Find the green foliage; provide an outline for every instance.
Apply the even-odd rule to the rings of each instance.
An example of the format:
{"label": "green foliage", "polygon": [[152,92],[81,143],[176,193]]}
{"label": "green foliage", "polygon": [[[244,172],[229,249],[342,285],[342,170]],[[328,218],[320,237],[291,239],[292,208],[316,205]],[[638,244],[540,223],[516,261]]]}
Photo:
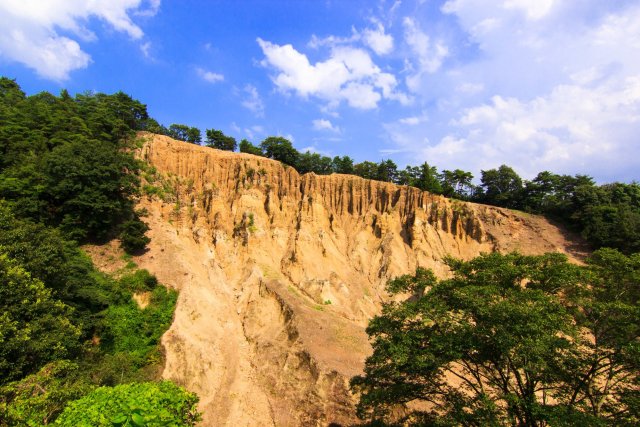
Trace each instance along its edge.
{"label": "green foliage", "polygon": [[166,133],[169,137],[187,142],[198,144],[202,141],[200,129],[181,124],[171,124],[168,129]]}
{"label": "green foliage", "polygon": [[453,171],[447,170],[443,170],[441,174],[439,175],[442,189],[442,194],[448,197],[453,197],[459,199],[466,200],[472,197],[477,191],[476,187],[472,184],[473,176],[470,172],[467,172],[460,169],[456,169]]}
{"label": "green foliage", "polygon": [[[2,250],[2,273],[0,279],[0,305],[3,312],[0,329],[1,377],[3,382],[14,381],[13,389],[4,389],[2,402],[15,417],[22,416],[32,420],[42,415],[39,408],[59,408],[64,396],[69,400],[78,396],[64,393],[37,393],[30,397],[21,391],[31,383],[23,377],[34,372],[46,363],[70,357],[76,358],[80,371],[80,378],[67,378],[66,369],[55,374],[55,381],[66,385],[70,394],[76,383],[115,384],[125,381],[150,379],[155,375],[154,370],[160,362],[159,339],[171,322],[177,294],[158,285],[157,279],[144,270],[130,271],[117,281],[96,271],[87,257],[79,251],[75,243],[66,240],[59,231],[25,220],[16,219],[6,204],[0,201],[0,246]],[[148,305],[143,311],[131,299],[133,292],[150,292]],[[100,339],[100,345],[87,347],[84,354],[80,352],[81,342],[93,338]],[[27,408],[33,408],[32,416]]]}
{"label": "green foliage", "polygon": [[26,220],[20,220],[15,217],[5,202],[0,201],[0,245],[7,254],[29,272],[32,278],[42,281],[46,288],[51,290],[53,297],[74,308],[69,314],[72,323],[83,328],[82,338],[90,338],[96,326],[97,314],[118,298],[114,293],[112,282],[95,270],[89,258],[80,251],[75,243],[66,240],[60,231]]}
{"label": "green foliage", "polygon": [[264,156],[264,154],[261,148],[253,145],[252,143],[245,139],[242,139],[239,146],[239,151],[242,153],[246,153],[260,156]]}
{"label": "green foliage", "polygon": [[418,167],[407,166],[407,168],[399,173],[398,182],[400,184],[413,186],[419,188],[424,191],[428,191],[437,194],[441,194],[443,191],[442,186],[438,178],[437,170],[435,166],[431,166],[426,162]]}
{"label": "green foliage", "polygon": [[196,407],[198,399],[195,394],[190,393],[170,382],[165,381],[158,383],[146,383],[121,385],[114,387],[102,387],[95,390],[86,396],[70,404],[56,421],[56,425],[73,427],[124,426],[146,427],[159,426],[193,426],[201,419]]}
{"label": "green foliage", "polygon": [[206,146],[222,150],[231,151],[235,151],[237,147],[237,143],[235,138],[225,135],[222,131],[214,129],[206,129]]}
{"label": "green foliage", "polygon": [[0,385],[32,373],[50,361],[66,358],[77,350],[80,331],[69,319],[71,315],[71,308],[52,297],[50,290],[46,288],[40,280],[34,278],[21,266],[9,257],[0,246]]}
{"label": "green foliage", "polygon": [[446,261],[454,274],[452,278],[440,281],[428,270],[418,269],[415,276],[403,276],[390,282],[387,289],[393,293],[409,293],[412,297],[402,302],[385,304],[381,315],[371,321],[367,330],[373,341],[374,353],[366,360],[365,375],[352,379],[353,390],[360,392],[359,416],[389,421],[398,408],[411,403],[421,410],[405,410],[408,415],[404,422],[412,424],[456,425],[634,425],[640,421],[636,407],[640,372],[640,309],[638,305],[640,262],[639,256],[627,257],[611,249],[595,252],[587,267],[572,266],[560,253],[534,256],[490,254],[466,262],[452,259]]}
{"label": "green foliage", "polygon": [[145,129],[149,121],[145,106],[121,92],[112,95],[98,94],[82,94],[73,98],[64,90],[58,98],[46,92],[27,97],[20,90],[16,82],[0,77],[0,109],[3,113],[0,125],[0,197],[8,200],[16,214],[63,230],[68,237],[81,241],[106,238],[118,224],[133,217],[132,197],[137,194],[139,164],[134,160],[129,148],[135,130]]}
{"label": "green foliage", "polygon": [[144,269],[140,269],[128,274],[123,275],[119,280],[120,287],[130,292],[142,292],[154,290],[158,286],[158,282],[157,278]]}
{"label": "green foliage", "polygon": [[297,162],[295,166],[299,173],[303,174],[305,173],[312,172],[321,175],[329,174],[333,172],[332,161],[329,157],[307,151],[307,152],[298,155]]}
{"label": "green foliage", "polygon": [[131,156],[94,141],[78,141],[64,144],[54,148],[45,159],[44,171],[46,175],[44,197],[54,201],[55,208],[49,220],[57,224],[71,237],[77,240],[84,240],[89,237],[101,239],[132,211],[132,205],[129,198],[137,193],[138,181],[134,174],[127,173],[137,171],[137,165]]}
{"label": "green foliage", "polygon": [[[126,303],[109,307],[104,314],[103,325],[101,336],[101,348],[108,353],[128,353],[134,358],[136,367],[141,367],[159,358],[158,347],[162,334],[167,330],[171,323],[177,297],[176,292],[157,285],[151,292],[149,305],[142,310],[136,302],[130,299]],[[143,278],[133,286],[137,288],[148,285],[142,283],[149,282]],[[130,286],[131,279],[127,279],[126,286]]]}
{"label": "green foliage", "polygon": [[353,158],[352,160],[349,156],[335,156],[332,160],[332,168],[335,173],[344,174],[355,174]]}
{"label": "green foliage", "polygon": [[626,253],[640,252],[640,184],[635,183],[629,184],[614,183],[596,187],[581,186],[576,189],[571,217],[579,226],[584,237],[596,247],[610,247],[617,248]]}
{"label": "green foliage", "polygon": [[137,217],[121,224],[120,229],[120,235],[121,245],[124,250],[129,253],[136,253],[145,249],[150,240],[145,234],[149,229],[146,223],[143,222]]}
{"label": "green foliage", "polygon": [[393,161],[389,159],[390,160],[383,160],[378,164],[376,172],[376,179],[380,181],[391,182],[396,182],[398,177],[397,165]]}
{"label": "green foliage", "polygon": [[377,179],[378,173],[378,164],[368,161],[363,162],[359,163],[354,166],[354,171],[355,175],[359,176],[366,179]]}
{"label": "green foliage", "polygon": [[[45,92],[27,97],[14,81],[0,77],[0,425],[50,425],[68,401],[79,398],[97,385],[146,380],[156,377],[162,359],[159,349],[160,336],[170,326],[177,294],[157,285],[157,280],[146,271],[130,271],[118,280],[98,272],[78,246],[77,241],[113,238],[119,231],[124,247],[130,251],[141,250],[149,240],[144,235],[147,227],[133,210],[133,199],[138,193],[140,164],[131,156],[136,143],[133,137],[135,130],[169,131],[147,116],[146,107],[122,92],[112,95],[85,93],[72,98],[65,90],[57,97]],[[175,194],[173,184],[160,179],[163,194]],[[149,304],[143,309],[131,300],[134,291]],[[145,169],[145,181],[150,184],[158,180],[152,169]],[[195,143],[201,138],[191,128],[185,136]]]}
{"label": "green foliage", "polygon": [[291,166],[295,166],[297,163],[299,155],[298,151],[293,147],[290,141],[283,137],[275,137],[271,136],[262,141],[260,147],[266,157],[280,161],[285,164]]}
{"label": "green foliage", "polygon": [[93,389],[92,385],[78,373],[78,365],[67,360],[59,360],[45,365],[41,370],[19,381],[14,382],[0,388],[0,425],[14,426],[18,425],[35,427],[50,424],[62,411],[68,402],[78,399],[85,395]]}
{"label": "green foliage", "polygon": [[519,200],[523,186],[522,180],[516,172],[510,167],[502,164],[498,169],[492,169],[481,172],[481,185],[484,190],[481,201],[497,206],[519,208]]}

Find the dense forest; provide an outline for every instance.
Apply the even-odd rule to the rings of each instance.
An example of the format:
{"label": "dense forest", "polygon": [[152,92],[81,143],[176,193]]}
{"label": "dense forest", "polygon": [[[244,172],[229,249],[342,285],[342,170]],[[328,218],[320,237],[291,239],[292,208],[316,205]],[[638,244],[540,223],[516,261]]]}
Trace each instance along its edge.
{"label": "dense forest", "polygon": [[[113,276],[99,272],[78,244],[103,241],[118,236],[127,252],[137,252],[149,242],[144,234],[147,228],[134,208],[134,198],[138,191],[138,164],[131,151],[135,144],[135,131],[143,129],[150,123],[145,106],[125,95],[83,94],[71,97],[65,90],[57,97],[45,92],[27,97],[13,80],[1,78],[0,87],[0,425],[12,426],[19,425],[144,425],[152,419],[159,425],[191,425],[199,418],[195,408],[197,397],[170,383],[155,383],[162,365],[159,340],[171,323],[177,295],[159,284],[153,276],[126,258],[126,266]],[[131,299],[134,293],[148,293],[150,304],[143,310]]]}
{"label": "dense forest", "polygon": [[[640,186],[636,183],[596,184],[592,178],[541,172],[533,180],[524,180],[509,166],[482,171],[478,186],[469,171],[439,170],[428,162],[400,170],[392,160],[354,162],[349,156],[326,157],[316,153],[299,153],[285,137],[268,137],[258,145],[235,139],[216,129],[206,129],[204,145],[218,149],[248,153],[278,160],[304,173],[340,173],[415,187],[450,197],[546,215],[581,233],[597,250],[584,266],[574,266],[558,253],[529,258],[516,254],[483,256],[467,262],[447,259],[453,278],[439,281],[426,269],[390,282],[388,292],[414,295],[408,301],[388,303],[367,329],[375,348],[363,374],[351,383],[361,397],[359,408],[362,418],[376,422],[388,421],[396,405],[418,400],[432,403],[433,411],[410,412],[404,422],[427,425],[630,425],[640,421],[640,307]],[[200,129],[175,123],[166,128],[149,116],[145,105],[124,94],[85,93],[72,96],[64,90],[57,96],[44,92],[28,97],[13,79],[0,78],[0,425],[194,425],[199,419],[196,396],[169,382],[158,382],[162,359],[158,341],[171,323],[177,295],[131,261],[131,255],[143,250],[149,241],[143,212],[135,210],[143,164],[134,158],[137,130],[159,133],[196,144],[203,143]],[[117,237],[124,248],[123,268],[111,275],[99,272],[79,246],[86,243],[103,243]],[[456,373],[466,391],[462,393],[440,380]],[[131,297],[143,293],[149,296],[150,305],[143,309]]]}

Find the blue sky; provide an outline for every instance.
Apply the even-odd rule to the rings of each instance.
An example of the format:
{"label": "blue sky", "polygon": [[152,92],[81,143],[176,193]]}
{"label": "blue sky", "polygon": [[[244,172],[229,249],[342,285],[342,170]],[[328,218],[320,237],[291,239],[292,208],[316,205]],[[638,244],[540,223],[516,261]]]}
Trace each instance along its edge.
{"label": "blue sky", "polygon": [[599,182],[640,180],[640,1],[563,0],[307,0],[229,0],[225,1],[113,0],[108,1],[56,0],[0,0],[0,74],[16,79],[28,94],[46,90],[57,94],[62,87],[73,93],[89,90],[111,93],[120,89],[147,104],[150,114],[163,124],[182,123],[201,128],[216,128],[239,139],[246,138],[257,144],[270,134],[289,137],[300,151],[311,150],[327,155],[349,155],[357,161],[391,159],[402,167],[427,161],[441,169],[462,168],[480,176],[480,170],[507,164],[529,179],[541,170],[594,176]]}

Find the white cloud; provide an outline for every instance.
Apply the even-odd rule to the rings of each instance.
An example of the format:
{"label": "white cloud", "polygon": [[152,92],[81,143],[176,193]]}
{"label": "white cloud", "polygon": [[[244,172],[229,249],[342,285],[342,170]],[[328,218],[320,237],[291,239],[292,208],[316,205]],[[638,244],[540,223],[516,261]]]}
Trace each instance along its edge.
{"label": "white cloud", "polygon": [[399,123],[403,125],[407,125],[414,126],[428,121],[428,117],[425,111],[422,114],[413,116],[405,117],[398,120]]}
{"label": "white cloud", "polygon": [[260,95],[256,87],[250,84],[246,84],[243,90],[247,97],[242,101],[242,105],[246,108],[253,112],[259,117],[264,117],[264,104]]}
{"label": "white cloud", "polygon": [[350,45],[360,40],[362,35],[354,28],[351,29],[352,33],[350,37],[341,37],[333,35],[321,38],[313,34],[308,44],[309,48],[317,49],[323,47],[334,47],[340,45]]}
{"label": "white cloud", "polygon": [[460,136],[448,135],[435,145],[423,148],[422,152],[425,158],[437,158],[444,166],[462,165],[471,169],[490,168],[506,163],[514,167],[526,177],[531,178],[538,172],[545,170],[567,173],[586,173],[604,176],[617,174],[628,177],[636,173],[640,149],[637,145],[637,132],[640,125],[640,74],[620,82],[613,81],[595,88],[587,88],[576,85],[559,85],[550,93],[525,102],[516,99],[494,96],[489,103],[466,109],[460,118],[452,123],[459,131]]}
{"label": "white cloud", "polygon": [[233,122],[231,124],[231,129],[238,134],[244,135],[250,140],[257,140],[260,136],[265,134],[265,131],[263,127],[259,125],[255,125],[243,128],[241,128],[237,123]]}
{"label": "white cloud", "polygon": [[378,23],[376,29],[365,29],[363,32],[363,40],[365,44],[373,50],[376,54],[380,55],[384,55],[390,53],[393,48],[393,38],[390,34],[386,34],[384,26],[380,23]]}
{"label": "white cloud", "polygon": [[411,49],[414,56],[413,58],[408,59],[410,68],[416,71],[407,78],[407,86],[414,91],[418,89],[424,74],[432,74],[439,71],[446,57],[449,56],[449,49],[442,40],[433,41],[430,36],[421,30],[415,20],[407,17],[403,22],[405,30],[405,41]]}
{"label": "white cloud", "polygon": [[358,30],[354,27],[351,28],[351,35],[347,37],[341,37],[334,35],[321,38],[313,34],[308,44],[309,48],[317,49],[322,47],[353,46],[358,43],[362,43],[373,51],[378,55],[385,55],[391,52],[393,48],[394,42],[393,36],[385,32],[385,27],[380,21],[376,19],[371,20],[375,27],[373,28],[367,28],[361,31]]}
{"label": "white cloud", "polygon": [[333,125],[329,120],[325,119],[317,119],[312,121],[313,127],[313,129],[318,130],[325,130],[337,133],[341,132],[339,127]]}
{"label": "white cloud", "polygon": [[375,109],[381,99],[393,99],[403,103],[411,101],[407,96],[396,91],[397,81],[394,75],[383,71],[373,63],[368,53],[361,49],[348,46],[340,46],[332,47],[328,60],[311,64],[306,55],[299,52],[289,44],[281,46],[258,38],[257,40],[265,56],[262,65],[271,67],[277,71],[273,81],[279,89],[285,92],[292,91],[303,97],[315,96],[326,101],[334,107],[344,100],[349,106],[360,109]]}
{"label": "white cloud", "polygon": [[249,137],[248,138],[252,140],[257,139],[260,135],[264,135],[265,132],[263,127],[258,125],[255,125],[244,129],[245,134]]}
{"label": "white cloud", "polygon": [[412,125],[416,125],[420,123],[420,119],[419,118],[415,116],[410,116],[412,117],[408,117],[400,119],[399,121],[401,124]]}
{"label": "white cloud", "polygon": [[152,46],[151,42],[146,42],[140,45],[141,52],[143,53],[143,54],[145,58],[149,59],[151,58],[151,54],[150,51]]}
{"label": "white cloud", "polygon": [[[87,67],[91,60],[90,56],[82,50],[77,40],[88,41],[96,40],[97,36],[84,24],[92,17],[100,19],[118,31],[126,33],[131,38],[136,40],[143,37],[143,30],[132,21],[130,14],[151,15],[157,12],[160,0],[146,1],[136,0],[85,1],[79,0],[3,0],[0,4],[0,21],[2,28],[0,35],[0,55],[12,61],[19,62],[33,69],[42,77],[59,81],[67,79],[71,71]],[[68,35],[60,35],[61,29]]]}
{"label": "white cloud", "polygon": [[460,93],[472,95],[475,94],[482,92],[484,89],[484,85],[480,83],[473,83],[466,82],[459,84],[455,89],[456,91]]}
{"label": "white cloud", "polygon": [[[579,2],[507,0],[499,2],[471,0],[449,0],[440,10],[455,19],[457,28],[445,27],[445,21],[429,25],[413,17],[404,19],[405,45],[411,51],[406,63],[407,84],[414,94],[418,105],[427,106],[429,124],[419,122],[417,114],[384,125],[387,135],[405,154],[408,161],[426,160],[442,168],[464,168],[478,175],[480,170],[508,164],[529,179],[542,170],[571,174],[580,173],[593,175],[600,181],[640,179],[640,149],[636,136],[640,133],[640,44],[640,5],[633,2],[614,3],[589,0]],[[435,47],[443,34],[442,49]]]}
{"label": "white cloud", "polygon": [[196,69],[197,74],[204,80],[210,83],[217,83],[223,81],[224,81],[224,75],[206,70],[202,68],[198,67]]}
{"label": "white cloud", "polygon": [[135,11],[134,10],[134,14],[138,16],[151,17],[156,15],[160,8],[161,0],[148,0],[147,3],[146,8],[143,7]]}
{"label": "white cloud", "polygon": [[505,9],[512,9],[519,10],[525,13],[528,19],[537,20],[546,16],[550,11],[556,1],[557,0],[505,0],[504,5]]}

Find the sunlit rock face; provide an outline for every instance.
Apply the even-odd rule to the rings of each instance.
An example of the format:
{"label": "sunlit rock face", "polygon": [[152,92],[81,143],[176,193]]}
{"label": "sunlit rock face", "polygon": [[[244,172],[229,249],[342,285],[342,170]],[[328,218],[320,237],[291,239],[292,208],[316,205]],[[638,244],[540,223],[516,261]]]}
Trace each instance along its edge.
{"label": "sunlit rock face", "polygon": [[578,261],[580,243],[543,218],[498,208],[452,200],[412,188],[345,175],[299,175],[293,168],[259,156],[221,151],[176,141],[164,136],[141,134],[144,143],[137,156],[148,164],[146,185],[158,189],[140,197],[139,207],[148,210],[150,250],[135,261],[157,275],[160,281],[181,291],[173,324],[162,340],[166,354],[165,376],[200,394],[205,426],[311,425],[348,424],[355,421],[354,398],[348,391],[348,379],[359,373],[370,350],[364,328],[388,298],[384,289],[387,279],[414,272],[417,266],[432,268],[441,278],[448,274],[442,259],[447,255],[468,259],[483,252],[516,250],[529,255],[558,250]]}

